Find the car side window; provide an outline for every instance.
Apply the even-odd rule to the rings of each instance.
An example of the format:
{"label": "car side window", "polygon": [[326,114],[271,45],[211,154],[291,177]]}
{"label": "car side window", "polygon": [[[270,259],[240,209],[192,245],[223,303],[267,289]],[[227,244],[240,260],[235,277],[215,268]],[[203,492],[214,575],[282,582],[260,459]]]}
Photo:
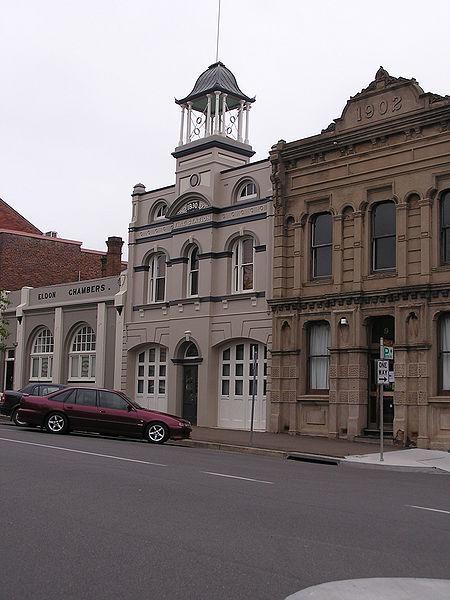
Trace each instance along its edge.
{"label": "car side window", "polygon": [[73,402],[73,398],[75,390],[73,389],[62,390],[61,392],[56,394],[52,394],[50,399],[53,401],[60,402],[66,402],[70,400],[70,398]]}
{"label": "car side window", "polygon": [[99,391],[99,407],[101,408],[121,410],[128,410],[128,403],[119,395],[112,392]]}
{"label": "car side window", "polygon": [[42,396],[46,396],[55,392],[59,390],[60,388],[53,386],[40,386],[40,390],[39,395]]}
{"label": "car side window", "polygon": [[96,406],[96,394],[97,394],[96,390],[80,388],[77,388],[76,393],[76,397],[75,401],[76,405],[87,406]]}

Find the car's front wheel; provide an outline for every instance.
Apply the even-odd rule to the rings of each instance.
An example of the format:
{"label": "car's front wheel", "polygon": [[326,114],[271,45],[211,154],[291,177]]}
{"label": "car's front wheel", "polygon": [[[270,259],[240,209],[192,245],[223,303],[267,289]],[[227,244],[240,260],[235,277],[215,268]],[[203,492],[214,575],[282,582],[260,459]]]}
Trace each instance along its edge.
{"label": "car's front wheel", "polygon": [[45,422],[45,428],[49,433],[58,434],[65,434],[68,430],[68,419],[64,414],[60,413],[52,413],[46,417]]}
{"label": "car's front wheel", "polygon": [[150,443],[159,444],[163,444],[169,439],[170,435],[168,427],[163,423],[155,422],[148,425],[146,433],[147,439]]}
{"label": "car's front wheel", "polygon": [[19,408],[16,408],[13,413],[11,417],[11,419],[15,425],[20,426],[25,426],[28,424],[24,421],[20,420],[18,413],[19,412]]}

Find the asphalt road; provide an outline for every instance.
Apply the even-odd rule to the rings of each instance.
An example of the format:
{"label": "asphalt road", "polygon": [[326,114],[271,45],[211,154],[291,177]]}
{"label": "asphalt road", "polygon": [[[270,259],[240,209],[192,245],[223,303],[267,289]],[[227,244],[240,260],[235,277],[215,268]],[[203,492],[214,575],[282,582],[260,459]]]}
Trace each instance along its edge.
{"label": "asphalt road", "polygon": [[304,587],[328,581],[368,577],[450,577],[450,476],[311,464],[264,457],[166,445],[160,448],[146,443],[79,435],[55,436],[35,430],[24,430],[0,423],[0,600],[129,600],[133,599],[202,600],[280,600]]}

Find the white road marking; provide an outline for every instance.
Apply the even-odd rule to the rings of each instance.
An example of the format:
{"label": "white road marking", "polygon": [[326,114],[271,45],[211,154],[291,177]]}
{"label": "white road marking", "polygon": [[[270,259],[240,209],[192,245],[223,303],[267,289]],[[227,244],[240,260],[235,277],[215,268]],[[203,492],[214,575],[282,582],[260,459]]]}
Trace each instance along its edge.
{"label": "white road marking", "polygon": [[150,462],[141,460],[128,458],[85,451],[60,447],[55,446],[24,441],[5,438],[0,437],[0,441],[4,441],[35,446],[54,449],[64,451],[106,458],[124,461],[156,466],[166,467],[167,465],[159,463]]}
{"label": "white road marking", "polygon": [[235,479],[254,482],[262,483],[267,484],[274,484],[274,482],[255,479],[243,477],[236,476],[225,474],[213,472],[203,472],[203,473],[211,475],[216,476]]}
{"label": "white road marking", "polygon": [[436,509],[432,508],[418,506],[412,505],[406,505],[412,508],[418,509],[435,512],[441,513],[450,514],[450,511],[440,509]]}

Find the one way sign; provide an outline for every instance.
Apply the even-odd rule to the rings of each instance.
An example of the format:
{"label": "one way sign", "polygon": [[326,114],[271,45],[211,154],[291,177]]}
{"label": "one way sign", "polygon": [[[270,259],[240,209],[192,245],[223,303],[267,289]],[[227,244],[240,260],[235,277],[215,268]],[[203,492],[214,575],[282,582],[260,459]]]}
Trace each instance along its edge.
{"label": "one way sign", "polygon": [[387,360],[377,360],[377,384],[388,384],[389,382],[389,361]]}

